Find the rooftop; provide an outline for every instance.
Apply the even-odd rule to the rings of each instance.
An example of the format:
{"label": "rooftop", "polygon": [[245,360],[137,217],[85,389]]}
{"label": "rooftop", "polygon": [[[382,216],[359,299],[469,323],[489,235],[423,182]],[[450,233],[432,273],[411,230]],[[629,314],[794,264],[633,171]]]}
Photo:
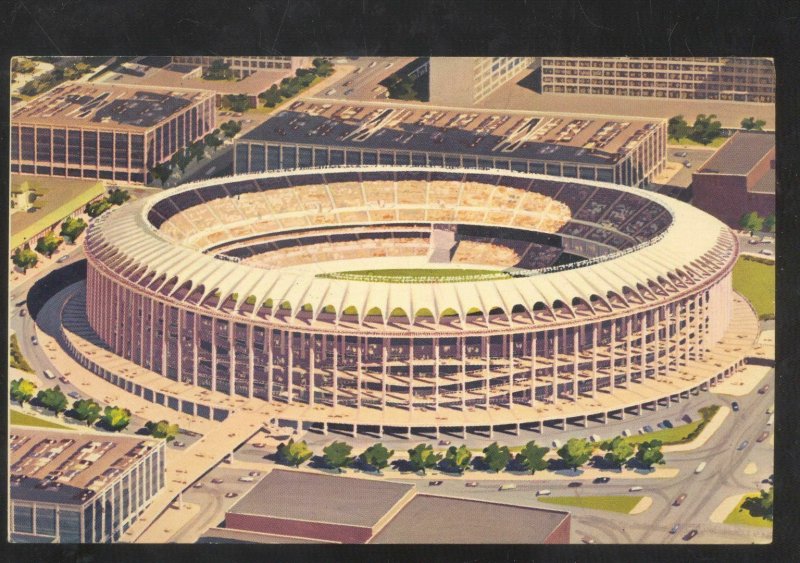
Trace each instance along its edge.
{"label": "rooftop", "polygon": [[507,543],[534,544],[541,543],[569,516],[568,512],[502,504],[485,501],[443,497],[418,493],[370,542],[384,544],[409,543],[431,544],[440,543],[465,544],[488,543],[496,544]]}
{"label": "rooftop", "polygon": [[154,67],[146,68],[143,75],[121,74],[116,83],[146,87],[153,86],[173,88],[187,88],[211,91],[221,95],[236,94],[258,95],[266,90],[273,84],[279,83],[283,78],[292,76],[293,72],[289,69],[257,70],[245,78],[234,80],[205,80],[192,71],[197,70],[199,65],[193,65],[181,63],[172,63],[162,68]]}
{"label": "rooftop", "polygon": [[67,82],[40,96],[13,112],[11,123],[29,125],[92,127],[119,130],[138,131],[156,126],[190,105],[210,97],[212,93],[198,90],[180,90],[173,88],[138,87],[103,84]]}
{"label": "rooftop", "polygon": [[764,174],[752,187],[749,191],[754,193],[775,194],[775,185],[776,181],[774,168],[769,168]]}
{"label": "rooftop", "polygon": [[381,480],[372,480],[299,472],[276,469],[263,478],[254,488],[230,509],[230,513],[266,516],[277,518],[338,524],[365,527],[372,527],[413,489],[413,485],[388,482]]}
{"label": "rooftop", "polygon": [[352,147],[364,149],[394,149],[493,157],[580,162],[588,164],[611,164],[638,145],[638,141],[664,120],[627,117],[564,115],[496,110],[439,108],[431,106],[387,104],[360,101],[351,103],[309,99],[298,101],[243,136],[242,140]]}
{"label": "rooftop", "polygon": [[131,465],[146,456],[160,441],[130,436],[95,433],[79,433],[71,431],[32,429],[12,425],[9,438],[9,471],[11,478],[11,499],[72,504],[82,504],[93,494],[102,490]]}
{"label": "rooftop", "polygon": [[775,147],[775,133],[750,131],[738,131],[699,169],[697,173],[714,173],[734,175],[747,175],[757,163],[763,159],[765,155]]}

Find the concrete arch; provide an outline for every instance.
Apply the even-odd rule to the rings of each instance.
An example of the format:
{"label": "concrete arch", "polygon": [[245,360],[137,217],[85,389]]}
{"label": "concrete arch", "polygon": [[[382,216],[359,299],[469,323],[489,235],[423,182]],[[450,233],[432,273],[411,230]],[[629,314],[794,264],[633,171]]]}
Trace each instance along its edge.
{"label": "concrete arch", "polygon": [[604,298],[597,294],[591,294],[589,300],[595,312],[598,308],[598,304],[602,304],[605,309],[610,313],[613,309],[608,300]]}

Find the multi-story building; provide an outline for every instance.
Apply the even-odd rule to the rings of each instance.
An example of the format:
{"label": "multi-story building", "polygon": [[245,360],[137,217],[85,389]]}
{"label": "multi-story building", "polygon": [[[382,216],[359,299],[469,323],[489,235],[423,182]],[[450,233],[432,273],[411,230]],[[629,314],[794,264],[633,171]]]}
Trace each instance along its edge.
{"label": "multi-story building", "polygon": [[740,218],[746,213],[755,211],[764,216],[775,214],[775,133],[740,131],[733,135],[719,150],[715,155],[693,174],[692,186],[693,196],[692,204],[732,226],[738,225]]}
{"label": "multi-story building", "polygon": [[748,102],[774,103],[775,85],[775,71],[772,59],[766,58],[731,57],[612,57],[608,58],[558,57],[542,57],[541,62],[541,93],[609,95]]}
{"label": "multi-story building", "polygon": [[10,477],[9,528],[11,542],[106,543],[118,541],[121,536],[139,516],[164,486],[165,464],[165,441],[140,437],[55,430],[11,426],[9,440],[9,473]]}
{"label": "multi-story building", "polygon": [[70,82],[62,85],[29,102],[12,113],[11,140],[11,172],[18,173],[77,178],[103,179],[145,184],[150,180],[148,170],[157,164],[169,160],[174,153],[210,132],[215,126],[215,94],[209,91],[169,88],[138,87]]}
{"label": "multi-story building", "polygon": [[220,59],[227,63],[237,78],[243,78],[258,70],[266,69],[289,70],[293,71],[301,67],[306,57],[272,56],[172,56],[172,62],[177,63],[181,63],[196,64],[202,66],[204,71],[210,67],[213,61]]}
{"label": "multi-story building", "polygon": [[478,103],[530,65],[533,61],[533,57],[431,57],[429,77],[430,83],[430,102],[445,105],[470,106]]}
{"label": "multi-story building", "polygon": [[356,104],[299,100],[236,141],[234,170],[238,173],[338,165],[403,165],[501,169],[610,182],[639,187],[664,169],[666,161],[667,123],[665,119],[572,115],[491,110],[455,109],[441,107],[360,102]]}

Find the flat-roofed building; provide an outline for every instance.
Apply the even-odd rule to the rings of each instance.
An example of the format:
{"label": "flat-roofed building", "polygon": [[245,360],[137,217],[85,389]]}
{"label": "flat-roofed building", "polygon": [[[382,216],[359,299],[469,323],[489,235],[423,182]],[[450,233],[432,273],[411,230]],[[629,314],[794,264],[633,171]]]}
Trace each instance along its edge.
{"label": "flat-roofed building", "polygon": [[236,173],[343,165],[404,165],[499,169],[612,182],[639,187],[664,168],[666,159],[667,123],[665,119],[536,113],[515,111],[459,109],[366,102],[327,102],[305,99],[297,101],[236,141],[234,167]]}
{"label": "flat-roofed building", "polygon": [[24,542],[89,543],[116,542],[150,503],[153,498],[164,486],[165,464],[165,441],[131,436],[11,426],[9,440],[9,473],[10,477],[9,530],[12,541]]}
{"label": "flat-roofed building", "polygon": [[214,61],[221,60],[227,64],[237,78],[242,78],[258,70],[289,70],[293,72],[304,65],[308,57],[272,56],[172,56],[172,63],[184,63],[201,65],[204,70],[208,69]]}
{"label": "flat-roofed building", "polygon": [[12,113],[11,142],[11,171],[27,174],[81,178],[103,179],[136,183],[146,183],[152,166],[169,160],[174,153],[210,132],[216,125],[214,92],[200,90],[67,82],[32,100]]}
{"label": "flat-roofed building", "polygon": [[533,57],[431,57],[429,70],[430,90],[430,101],[434,104],[464,106],[471,106],[478,103],[508,81],[522,72],[534,61]]}
{"label": "flat-roofed building", "polygon": [[663,98],[771,103],[775,102],[775,71],[772,59],[755,57],[542,57],[541,62],[541,93],[652,97]]}
{"label": "flat-roofed building", "polygon": [[693,174],[692,186],[693,196],[692,204],[732,226],[737,226],[743,214],[753,211],[765,216],[775,213],[775,134],[766,132],[740,131],[732,136],[718,151]]}

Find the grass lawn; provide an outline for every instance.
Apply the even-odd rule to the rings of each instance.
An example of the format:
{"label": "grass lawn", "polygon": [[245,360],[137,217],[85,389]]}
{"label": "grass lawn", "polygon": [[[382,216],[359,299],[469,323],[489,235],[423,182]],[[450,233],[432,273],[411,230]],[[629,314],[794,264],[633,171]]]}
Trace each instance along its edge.
{"label": "grass lawn", "polygon": [[773,526],[773,522],[764,518],[750,515],[750,511],[742,507],[748,498],[758,498],[759,495],[744,495],[741,500],[726,518],[723,523],[730,524],[736,524],[770,528]]}
{"label": "grass lawn", "polygon": [[750,301],[761,319],[774,318],[775,312],[775,265],[761,262],[749,257],[743,256],[738,259],[733,271],[733,288]]}
{"label": "grass lawn", "polygon": [[603,510],[628,514],[639,502],[644,496],[585,496],[579,497],[539,497],[538,500],[545,503],[562,505]]}
{"label": "grass lawn", "polygon": [[33,426],[46,428],[69,429],[69,427],[34,416],[11,409],[10,412],[10,425],[16,425]]}
{"label": "grass lawn", "polygon": [[402,282],[409,283],[425,283],[455,281],[469,281],[506,279],[511,277],[507,272],[478,269],[430,269],[395,269],[365,270],[320,274],[316,277],[332,279],[342,279],[360,281]]}
{"label": "grass lawn", "polygon": [[10,339],[10,366],[29,373],[35,373],[21,352],[16,335],[12,335]]}
{"label": "grass lawn", "polygon": [[704,145],[693,140],[688,138],[683,138],[678,140],[671,138],[668,139],[668,144],[673,145],[682,145],[691,147],[710,148],[718,148],[727,141],[728,137],[717,137],[707,145]]}

